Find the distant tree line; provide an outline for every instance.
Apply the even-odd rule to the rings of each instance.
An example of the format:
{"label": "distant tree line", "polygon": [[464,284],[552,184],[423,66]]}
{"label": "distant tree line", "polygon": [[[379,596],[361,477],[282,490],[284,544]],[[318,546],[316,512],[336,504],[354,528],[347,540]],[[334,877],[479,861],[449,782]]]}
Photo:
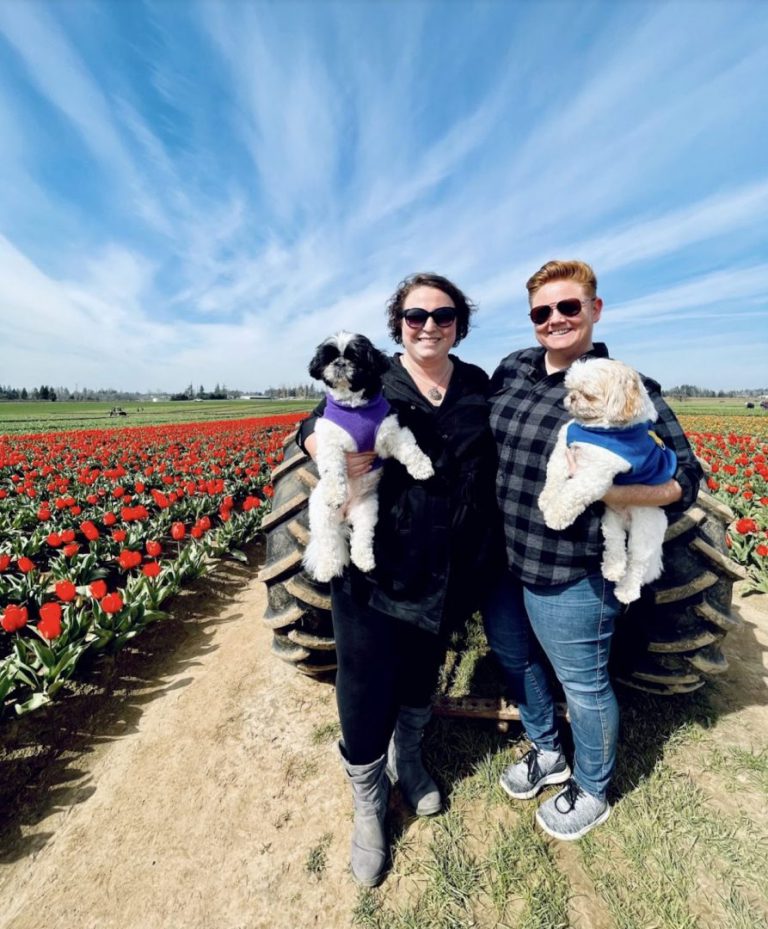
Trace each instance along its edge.
{"label": "distant tree line", "polygon": [[10,386],[0,385],[0,399],[11,400],[39,400],[56,401],[59,397],[59,392],[61,388],[56,389],[47,385],[43,385],[36,387],[29,391],[25,388],[18,389]]}
{"label": "distant tree line", "polygon": [[[209,392],[201,383],[196,390],[192,382],[182,391],[171,394],[159,391],[144,392],[119,390],[112,388],[93,389],[89,388],[78,388],[71,390],[64,386],[41,385],[31,389],[0,385],[0,400],[25,401],[89,401],[112,402],[125,401],[142,402],[152,398],[179,400],[220,400],[237,398],[243,395],[282,399],[288,398],[313,400],[322,397],[324,393],[322,386],[314,383],[306,384],[282,385],[261,391],[245,391],[230,389],[217,382]],[[695,385],[685,384],[663,389],[663,395],[683,399],[695,397],[714,398],[735,397],[768,397],[768,387],[756,389],[722,390],[716,391]]]}
{"label": "distant tree line", "polygon": [[315,399],[324,396],[324,389],[314,384],[302,384],[300,385],[282,385],[279,387],[270,387],[265,390],[263,395],[270,398],[282,399],[284,398]]}
{"label": "distant tree line", "polygon": [[152,396],[167,396],[163,394],[118,390],[111,388],[94,389],[86,388],[71,390],[64,386],[53,387],[48,385],[43,385],[31,389],[0,385],[0,400],[13,400],[22,401],[33,400],[68,401],[140,401]]}
{"label": "distant tree line", "polygon": [[237,395],[241,392],[237,391],[231,394],[227,390],[226,385],[219,385],[218,381],[212,391],[206,391],[202,383],[196,392],[194,386],[191,382],[184,391],[172,394],[171,393],[170,400],[175,401],[187,401],[196,399],[203,400],[223,400],[227,399],[231,396]]}
{"label": "distant tree line", "polygon": [[710,389],[700,387],[695,385],[684,384],[682,385],[662,390],[663,395],[683,399],[695,397],[706,398],[749,397],[760,397],[768,394],[768,388],[756,389],[724,390],[715,391]]}

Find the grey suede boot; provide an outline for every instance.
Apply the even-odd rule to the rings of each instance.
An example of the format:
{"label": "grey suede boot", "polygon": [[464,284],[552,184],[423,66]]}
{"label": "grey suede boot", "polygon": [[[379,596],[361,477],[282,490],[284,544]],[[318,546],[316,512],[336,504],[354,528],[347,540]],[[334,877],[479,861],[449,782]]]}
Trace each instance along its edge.
{"label": "grey suede boot", "polygon": [[350,860],[353,875],[360,884],[370,887],[376,886],[383,878],[387,862],[388,848],[385,824],[389,793],[389,784],[386,774],[386,755],[367,765],[353,765],[346,759],[343,746],[339,744],[342,762],[352,787],[355,811]]}
{"label": "grey suede boot", "polygon": [[394,733],[389,745],[387,768],[387,774],[393,783],[398,783],[403,797],[409,806],[420,816],[434,815],[442,810],[442,799],[437,786],[423,766],[421,745],[424,730],[432,715],[431,706],[417,708],[401,706]]}

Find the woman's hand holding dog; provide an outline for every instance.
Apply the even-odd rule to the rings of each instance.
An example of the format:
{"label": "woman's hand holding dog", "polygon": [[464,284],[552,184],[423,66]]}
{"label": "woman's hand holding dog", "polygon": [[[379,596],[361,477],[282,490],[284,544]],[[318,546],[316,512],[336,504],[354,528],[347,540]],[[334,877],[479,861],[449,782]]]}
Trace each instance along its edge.
{"label": "woman's hand holding dog", "polygon": [[360,477],[369,472],[376,457],[374,450],[369,452],[349,452],[345,453],[347,474],[350,479]]}
{"label": "woman's hand holding dog", "polygon": [[[371,451],[369,452],[349,452],[345,453],[347,476],[350,478],[357,478],[369,472],[376,456],[375,452]],[[313,432],[304,441],[305,449],[312,459],[316,460],[317,439]]]}
{"label": "woman's hand holding dog", "polygon": [[601,499],[606,505],[618,510],[631,506],[665,506],[676,502],[682,498],[682,487],[673,477],[665,483],[656,485],[636,484],[614,485],[608,489]]}
{"label": "woman's hand holding dog", "polygon": [[[668,481],[659,485],[632,484],[616,485],[611,486],[601,499],[604,504],[618,510],[631,506],[665,506],[675,503],[682,498],[682,487],[673,477]],[[569,448],[565,451],[570,479],[574,476],[578,468],[578,448],[574,449]]]}

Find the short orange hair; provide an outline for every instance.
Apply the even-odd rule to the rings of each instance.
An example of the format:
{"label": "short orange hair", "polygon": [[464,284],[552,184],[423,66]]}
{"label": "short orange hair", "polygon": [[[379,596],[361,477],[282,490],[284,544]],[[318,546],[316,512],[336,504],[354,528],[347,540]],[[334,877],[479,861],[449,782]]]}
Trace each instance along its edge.
{"label": "short orange hair", "polygon": [[572,279],[585,286],[590,297],[595,297],[597,289],[597,279],[594,271],[590,265],[579,260],[551,260],[544,264],[526,283],[526,287],[530,296],[547,283],[557,280]]}

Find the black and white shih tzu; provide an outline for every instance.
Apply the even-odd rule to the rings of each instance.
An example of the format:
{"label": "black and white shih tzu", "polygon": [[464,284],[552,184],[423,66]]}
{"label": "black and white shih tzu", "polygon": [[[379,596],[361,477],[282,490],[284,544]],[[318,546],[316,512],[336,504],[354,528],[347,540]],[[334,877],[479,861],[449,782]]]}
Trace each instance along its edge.
{"label": "black and white shih tzu", "polygon": [[[364,336],[343,331],[327,339],[319,345],[309,367],[310,376],[325,383],[327,390],[325,412],[315,421],[316,459],[320,480],[311,495],[309,503],[310,538],[303,558],[306,569],[319,581],[325,582],[340,574],[350,561],[364,573],[374,569],[373,537],[378,515],[377,487],[381,474],[381,459],[391,457],[401,462],[416,480],[428,479],[435,473],[431,461],[419,448],[412,432],[399,424],[396,416],[382,395],[382,375],[388,368],[387,357]],[[348,478],[344,453],[374,450],[378,457],[370,471],[360,477]]]}

